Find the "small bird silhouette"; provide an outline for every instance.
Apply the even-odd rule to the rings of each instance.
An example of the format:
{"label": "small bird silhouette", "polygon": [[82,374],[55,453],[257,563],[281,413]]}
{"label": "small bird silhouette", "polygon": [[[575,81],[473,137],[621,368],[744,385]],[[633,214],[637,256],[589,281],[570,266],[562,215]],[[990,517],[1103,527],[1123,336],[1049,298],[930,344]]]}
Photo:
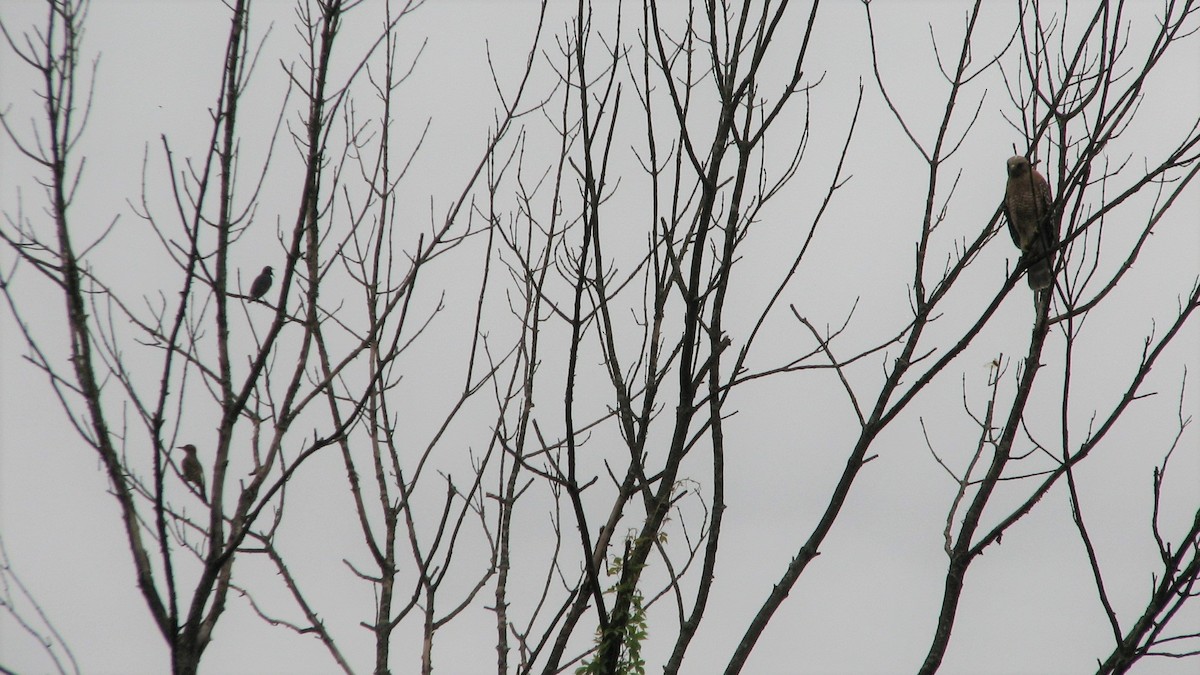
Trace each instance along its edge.
{"label": "small bird silhouette", "polygon": [[178,447],[184,451],[184,457],[181,463],[182,474],[185,481],[191,483],[197,487],[203,499],[207,501],[204,472],[196,454],[196,447],[190,444]]}
{"label": "small bird silhouette", "polygon": [[271,287],[273,280],[273,268],[267,265],[258,276],[253,280],[249,293],[249,298],[256,300],[261,299]]}

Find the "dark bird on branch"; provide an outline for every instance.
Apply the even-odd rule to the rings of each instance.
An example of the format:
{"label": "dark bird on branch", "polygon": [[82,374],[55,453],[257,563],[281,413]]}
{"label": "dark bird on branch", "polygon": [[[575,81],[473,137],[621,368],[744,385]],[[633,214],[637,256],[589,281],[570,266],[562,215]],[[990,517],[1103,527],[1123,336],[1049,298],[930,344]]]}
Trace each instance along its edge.
{"label": "dark bird on branch", "polygon": [[265,266],[262,271],[254,280],[250,288],[249,295],[250,299],[258,300],[262,298],[271,287],[273,280],[273,268],[270,266]]}
{"label": "dark bird on branch", "polygon": [[1048,182],[1031,164],[1027,158],[1019,155],[1007,159],[1007,179],[1004,207],[1010,233],[1014,242],[1022,251],[1022,260],[1027,263],[1029,286],[1036,290],[1048,289],[1053,285],[1054,250],[1058,245],[1058,228],[1052,210],[1053,200]]}
{"label": "dark bird on branch", "polygon": [[178,447],[184,451],[184,457],[181,463],[181,469],[184,480],[194,485],[199,491],[204,501],[207,501],[205,485],[204,471],[196,454],[196,447],[190,444]]}

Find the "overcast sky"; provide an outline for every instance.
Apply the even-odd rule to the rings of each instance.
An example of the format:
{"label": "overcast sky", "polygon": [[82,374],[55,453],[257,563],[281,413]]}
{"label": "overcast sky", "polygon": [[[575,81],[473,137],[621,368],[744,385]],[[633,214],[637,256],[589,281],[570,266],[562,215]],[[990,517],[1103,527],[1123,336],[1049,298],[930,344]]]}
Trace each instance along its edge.
{"label": "overcast sky", "polygon": [[[942,528],[956,486],[931,456],[920,423],[927,422],[935,449],[954,466],[965,466],[976,431],[963,409],[964,394],[976,411],[985,403],[992,358],[1024,355],[1033,308],[1023,281],[980,337],[880,440],[838,524],[760,642],[746,673],[914,672],[929,646],[945,574]],[[808,78],[825,77],[812,98],[810,154],[796,180],[769,206],[743,250],[740,304],[731,308],[734,342],[766,298],[806,233],[844,141],[860,80],[866,87],[864,110],[847,162],[848,181],[813,243],[825,264],[805,266],[782,297],[819,326],[839,325],[860,298],[842,348],[849,354],[904,326],[915,236],[924,200],[925,166],[873,85],[863,9],[858,2],[833,2],[822,8]],[[22,358],[27,350],[7,308],[0,312],[0,529],[10,564],[72,649],[84,673],[164,673],[168,654],[136,589],[118,511],[94,453],[73,433],[41,372]],[[211,131],[209,111],[216,98],[229,13],[217,2],[108,0],[91,6],[84,47],[87,59],[100,55],[91,120],[78,154],[89,158],[74,209],[80,241],[89,241],[117,218],[115,234],[96,253],[99,269],[125,293],[155,293],[173,271],[147,227],[133,215],[147,165],[151,187],[161,189],[165,171],[159,137],[166,134],[181,156],[199,156]],[[731,400],[726,536],[708,617],[684,672],[722,664],[820,514],[854,437],[853,415],[830,373],[775,378],[746,385]],[[1084,673],[1111,649],[1111,640],[1061,486],[972,567],[943,673]],[[422,225],[459,193],[486,139],[498,103],[486,63],[489,53],[506,88],[520,73],[537,15],[531,1],[432,0],[400,24],[402,51],[429,40],[413,76],[402,88],[399,131],[411,147],[427,119],[431,129],[399,198]],[[1083,470],[1082,488],[1102,556],[1114,578],[1114,601],[1127,627],[1150,587],[1156,551],[1147,531],[1152,467],[1172,440],[1183,368],[1189,368],[1184,415],[1197,413],[1200,333],[1192,324],[1153,372],[1144,390],[1160,392],[1133,410]],[[1168,323],[1200,270],[1200,189],[1193,185],[1162,224],[1114,300],[1097,313],[1078,355],[1073,416],[1081,437],[1093,410],[1108,411],[1135,367],[1144,336]],[[329,481],[329,502],[290,503],[290,535],[323,539],[336,554],[295,564],[312,583],[322,610],[355,668],[369,672],[371,636],[356,624],[369,618],[373,593],[340,563],[364,555],[345,495],[341,459],[331,454],[308,464],[300,477],[316,496]],[[875,3],[883,73],[894,101],[924,143],[932,143],[945,99],[927,24],[954,55],[968,4],[948,1]],[[1005,159],[1025,141],[1003,121],[1012,108],[996,70],[968,91],[957,129],[982,98],[978,124],[950,164],[962,171],[944,226],[952,231],[931,255],[947,256],[955,239],[972,239],[993,215],[1003,191]],[[211,673],[325,673],[336,669],[318,641],[265,625],[234,595],[201,667]],[[1109,154],[1138,166],[1184,136],[1200,114],[1200,38],[1179,45],[1155,75],[1139,117]],[[251,23],[254,36],[267,35],[249,104],[241,158],[248,167],[261,160],[284,94],[280,63],[298,59],[291,2],[259,5]],[[247,241],[235,254],[243,288],[263,265],[282,260],[274,229],[292,217],[296,155],[285,139]],[[437,673],[472,673],[495,667],[493,616],[479,604],[440,632],[435,654]],[[1018,254],[1004,232],[992,241],[932,332],[960,330],[1003,283]],[[23,268],[17,289],[48,350],[64,362],[63,302],[53,288]],[[1193,428],[1175,456],[1166,519],[1178,530],[1195,512],[1200,446]],[[12,215],[20,197],[31,218],[42,212],[32,166],[3,138],[0,142],[0,209]],[[752,370],[780,365],[813,348],[809,335],[781,308],[749,364]],[[0,51],[0,104],[19,125],[38,112],[32,74],[6,49]],[[0,664],[17,672],[49,672],[44,652],[7,617],[0,615]],[[996,2],[981,23],[976,58],[981,61],[1007,40],[1013,4]],[[1048,367],[1032,399],[1034,433],[1055,434],[1057,370]],[[344,49],[358,55],[377,29],[380,11],[370,2],[345,27]],[[10,32],[25,31],[43,19],[41,2],[15,0],[0,5],[0,17]],[[610,206],[637,212],[634,134],[615,150],[633,195]],[[1134,2],[1127,8],[1137,52],[1153,28],[1157,2]],[[443,391],[407,393],[415,426],[442,413]],[[666,601],[650,621],[649,672],[657,672],[673,641],[654,642],[655,620],[674,621]],[[557,149],[544,120],[526,119],[532,155]],[[1138,673],[1196,673],[1200,661],[1144,660]],[[413,369],[416,383],[434,378],[442,343],[432,340]],[[394,672],[411,672],[418,660],[411,632],[396,641]],[[1108,226],[1116,249],[1147,211],[1131,208]],[[471,298],[475,277],[465,270],[456,280],[442,279],[451,298]],[[795,103],[776,141],[785,148],[803,119],[803,104]],[[548,28],[560,34],[572,3],[556,3]],[[857,372],[865,391],[880,377],[881,358]],[[1028,492],[1020,482],[1001,489],[998,502],[1009,506]],[[531,97],[550,90],[550,69],[541,62]],[[263,593],[281,615],[296,616],[280,591]],[[456,429],[467,444],[486,438],[486,418],[476,428]],[[1053,337],[1044,359],[1061,368],[1062,339]],[[1181,627],[1200,627],[1200,607],[1180,616]],[[145,433],[129,418],[131,447],[145,445]],[[12,270],[13,253],[0,249],[0,271]],[[1000,390],[1011,398],[1016,362]],[[153,206],[169,211],[168,193],[158,192]],[[248,578],[271,575],[246,561]],[[685,466],[702,482],[705,466]],[[451,310],[443,327],[463,320]],[[1034,456],[1029,471],[1048,468]],[[646,238],[632,229],[631,246]]]}

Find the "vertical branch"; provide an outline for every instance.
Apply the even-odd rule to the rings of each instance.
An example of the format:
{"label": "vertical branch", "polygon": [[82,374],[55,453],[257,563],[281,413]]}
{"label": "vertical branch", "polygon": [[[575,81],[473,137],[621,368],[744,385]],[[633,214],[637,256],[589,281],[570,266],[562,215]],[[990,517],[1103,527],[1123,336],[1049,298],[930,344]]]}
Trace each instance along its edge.
{"label": "vertical branch", "polygon": [[[130,475],[114,440],[104,406],[99,365],[93,352],[95,328],[89,316],[85,280],[89,278],[86,262],[77,255],[70,207],[83,173],[84,161],[76,158],[74,149],[84,131],[91,104],[91,91],[84,97],[79,90],[79,61],[87,3],[79,0],[46,0],[47,17],[43,29],[36,32],[37,40],[28,37],[22,49],[4,27],[5,38],[20,59],[37,72],[45,117],[34,128],[39,140],[35,148],[24,143],[14,134],[7,112],[0,115],[4,130],[23,155],[36,163],[48,175],[41,179],[48,203],[46,209],[52,222],[53,244],[42,244],[30,235],[32,247],[5,233],[4,239],[25,259],[60,288],[65,306],[69,343],[70,376],[48,371],[65,409],[73,405],[59,388],[60,383],[79,399],[84,411],[78,418],[76,428],[83,440],[97,452],[120,510],[123,530],[131,553],[138,588],[163,639],[170,645],[175,640],[172,614],[163,601],[154,576],[154,568],[145,545]],[[44,250],[54,261],[44,261],[30,254],[31,250]]]}
{"label": "vertical branch", "polygon": [[1021,426],[1026,406],[1037,374],[1041,367],[1041,357],[1049,327],[1047,319],[1048,303],[1041,303],[1032,331],[1029,346],[1015,396],[989,466],[966,510],[951,552],[940,614],[932,643],[919,672],[924,675],[936,672],[940,666],[950,639],[968,568],[975,558],[982,553],[982,549],[971,544],[982,516],[1011,456],[1012,445]]}

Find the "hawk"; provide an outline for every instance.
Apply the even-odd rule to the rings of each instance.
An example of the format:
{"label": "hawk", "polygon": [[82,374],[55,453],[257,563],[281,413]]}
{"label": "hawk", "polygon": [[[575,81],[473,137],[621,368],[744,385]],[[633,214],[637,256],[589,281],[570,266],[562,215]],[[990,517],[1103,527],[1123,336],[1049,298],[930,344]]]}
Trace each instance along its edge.
{"label": "hawk", "polygon": [[267,265],[258,276],[253,280],[249,294],[250,298],[256,300],[261,299],[271,287],[273,279],[273,268]]}
{"label": "hawk", "polygon": [[204,472],[196,454],[196,447],[190,443],[180,447],[184,452],[184,457],[181,463],[182,473],[184,480],[196,486],[200,493],[202,499],[207,500],[205,485]]}
{"label": "hawk", "polygon": [[1026,157],[1018,155],[1007,160],[1007,179],[1004,207],[1010,233],[1015,244],[1022,250],[1022,260],[1028,264],[1028,284],[1035,290],[1048,289],[1054,284],[1053,253],[1058,244],[1057,224],[1052,213],[1052,198],[1048,182],[1031,164]]}

